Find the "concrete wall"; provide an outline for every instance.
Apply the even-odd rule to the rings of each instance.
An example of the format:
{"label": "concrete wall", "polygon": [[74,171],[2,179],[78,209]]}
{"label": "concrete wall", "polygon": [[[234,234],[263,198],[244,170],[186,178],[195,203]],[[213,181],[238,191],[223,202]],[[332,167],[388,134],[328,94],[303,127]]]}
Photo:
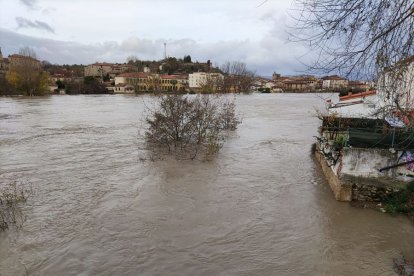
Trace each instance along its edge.
{"label": "concrete wall", "polygon": [[387,149],[358,148],[343,148],[342,151],[342,161],[341,159],[342,168],[340,172],[341,175],[349,175],[359,177],[374,178],[385,177],[396,177],[396,169],[387,170],[383,172],[379,172],[379,169],[396,164],[397,162],[397,153],[393,153]]}
{"label": "concrete wall", "polygon": [[324,157],[320,154],[319,150],[319,146],[316,146],[315,155],[315,157],[318,162],[321,166],[323,172],[330,186],[336,200],[341,201],[351,201],[352,199],[352,185],[349,184],[345,182],[342,182],[339,177],[335,174],[333,170],[328,164]]}

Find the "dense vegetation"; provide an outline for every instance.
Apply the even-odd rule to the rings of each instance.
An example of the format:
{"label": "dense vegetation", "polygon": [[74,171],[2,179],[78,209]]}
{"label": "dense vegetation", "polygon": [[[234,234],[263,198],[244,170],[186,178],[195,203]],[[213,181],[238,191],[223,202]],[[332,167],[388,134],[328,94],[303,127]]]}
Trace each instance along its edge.
{"label": "dense vegetation", "polygon": [[390,195],[384,200],[385,208],[386,211],[392,214],[400,213],[404,213],[409,215],[414,218],[414,182],[412,182],[407,185],[406,189],[401,190]]}
{"label": "dense vegetation", "polygon": [[19,55],[25,58],[20,58],[18,62],[11,64],[4,79],[0,80],[0,85],[2,85],[1,91],[5,94],[18,94],[26,96],[38,96],[47,94],[49,77],[48,73],[43,70],[39,61],[37,61],[35,52],[30,47],[20,48]]}

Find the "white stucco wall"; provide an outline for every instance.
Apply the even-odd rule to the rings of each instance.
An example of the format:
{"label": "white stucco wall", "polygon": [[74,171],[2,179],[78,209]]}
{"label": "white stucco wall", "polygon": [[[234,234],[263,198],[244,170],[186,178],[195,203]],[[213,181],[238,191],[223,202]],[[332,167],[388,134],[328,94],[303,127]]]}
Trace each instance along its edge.
{"label": "white stucco wall", "polygon": [[201,72],[197,72],[195,73],[189,74],[189,78],[188,80],[190,89],[191,88],[200,88],[208,82],[208,80],[213,80],[211,81],[217,82],[224,79],[224,77],[222,74],[218,73],[209,73]]}
{"label": "white stucco wall", "polygon": [[189,87],[192,88],[199,88],[204,84],[207,82],[207,74],[202,72],[199,72],[195,73],[189,74]]}
{"label": "white stucco wall", "polygon": [[116,78],[115,76],[115,85],[119,84],[123,84],[126,83],[125,80],[125,79],[126,78],[122,77],[117,76]]}
{"label": "white stucco wall", "polygon": [[322,83],[322,88],[326,89],[329,88],[330,88],[330,82],[332,81],[328,80],[323,80]]}
{"label": "white stucco wall", "polygon": [[357,148],[344,148],[342,154],[342,160],[341,165],[342,167],[340,171],[341,175],[348,175],[360,177],[366,177],[375,178],[387,176],[390,177],[396,177],[396,169],[387,170],[383,172],[379,172],[379,169],[396,164],[397,162],[397,153],[393,153],[387,149],[379,149]]}
{"label": "white stucco wall", "polygon": [[378,95],[381,100],[381,105],[384,107],[390,106],[394,106],[394,100],[398,99],[399,103],[402,108],[406,108],[410,109],[414,108],[414,93],[411,91],[414,91],[414,63],[411,63],[402,74],[402,79],[399,75],[399,80],[394,80],[393,73],[384,73],[380,75],[377,85],[378,89]]}

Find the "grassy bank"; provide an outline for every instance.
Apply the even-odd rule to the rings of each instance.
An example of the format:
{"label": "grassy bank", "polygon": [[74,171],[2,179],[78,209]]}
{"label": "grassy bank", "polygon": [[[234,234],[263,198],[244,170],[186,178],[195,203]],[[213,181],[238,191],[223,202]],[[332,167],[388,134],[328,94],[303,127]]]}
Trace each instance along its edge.
{"label": "grassy bank", "polygon": [[390,194],[383,202],[384,208],[386,212],[392,214],[396,214],[400,213],[407,214],[414,222],[414,181],[409,183],[406,188],[394,193]]}

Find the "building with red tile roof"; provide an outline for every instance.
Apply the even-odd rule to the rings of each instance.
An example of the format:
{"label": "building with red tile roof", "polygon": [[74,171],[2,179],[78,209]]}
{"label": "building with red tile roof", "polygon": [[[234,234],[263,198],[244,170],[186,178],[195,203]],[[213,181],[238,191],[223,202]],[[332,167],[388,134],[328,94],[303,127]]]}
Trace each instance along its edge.
{"label": "building with red tile roof", "polygon": [[326,76],[321,78],[322,82],[322,88],[325,89],[339,89],[348,87],[348,80],[337,75],[333,75],[329,76]]}
{"label": "building with red tile roof", "polygon": [[136,71],[136,67],[132,65],[126,64],[111,63],[101,62],[97,62],[93,64],[91,64],[86,66],[84,70],[84,75],[86,76],[101,77],[108,75],[115,76],[128,71]]}

